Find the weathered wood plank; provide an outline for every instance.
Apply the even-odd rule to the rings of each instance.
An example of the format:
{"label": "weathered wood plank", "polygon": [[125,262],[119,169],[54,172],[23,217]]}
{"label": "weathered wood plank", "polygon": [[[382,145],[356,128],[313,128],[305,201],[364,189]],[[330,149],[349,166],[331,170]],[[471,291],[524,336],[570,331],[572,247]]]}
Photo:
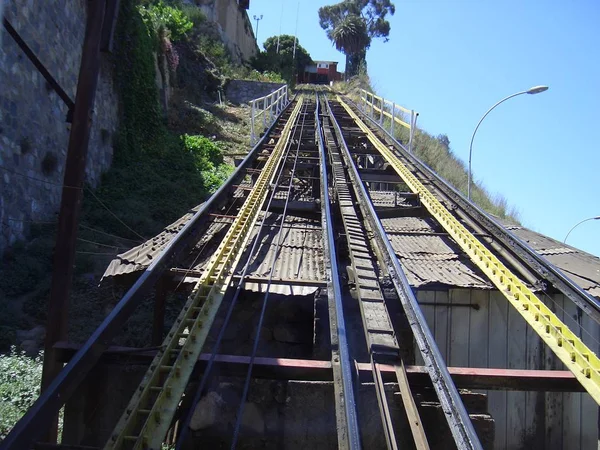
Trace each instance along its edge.
{"label": "weathered wood plank", "polygon": [[449,342],[448,336],[449,332],[448,313],[448,306],[449,296],[447,291],[436,291],[435,294],[435,326],[434,337],[442,356],[447,363],[449,354],[448,350]]}
{"label": "weathered wood plank", "polygon": [[469,345],[469,367],[489,367],[488,352],[489,315],[490,297],[490,291],[476,290],[471,290],[471,304],[479,306],[479,310],[471,309],[471,317],[469,325],[470,342]]}
{"label": "weathered wood plank", "polygon": [[[469,327],[471,311],[471,307],[459,306],[461,307],[451,306],[448,313],[450,326],[449,361],[447,361],[449,365],[458,366],[469,366],[469,352],[470,344]],[[461,303],[462,304],[470,304],[470,296],[471,290],[465,289],[451,289],[449,292],[449,300],[451,304]]]}
{"label": "weathered wood plank", "polygon": [[[507,368],[512,369],[525,369],[526,365],[526,329],[528,326],[517,310],[512,305],[508,306],[507,351]],[[525,431],[525,392],[521,391],[513,391],[507,393],[507,423],[506,446],[509,449],[522,448]]]}
{"label": "weathered wood plank", "polygon": [[[500,368],[507,368],[507,362],[508,302],[505,297],[498,291],[493,290],[490,295],[489,322],[489,338],[488,355],[489,367]],[[490,391],[488,399],[489,407],[489,411],[495,421],[495,449],[506,449],[507,417],[507,392]]]}

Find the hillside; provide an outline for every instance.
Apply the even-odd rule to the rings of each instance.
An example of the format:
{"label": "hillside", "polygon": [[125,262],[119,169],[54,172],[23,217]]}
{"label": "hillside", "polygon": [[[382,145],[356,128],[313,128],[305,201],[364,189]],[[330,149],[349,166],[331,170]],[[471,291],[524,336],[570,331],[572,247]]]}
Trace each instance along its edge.
{"label": "hillside", "polygon": [[[436,136],[431,135],[424,130],[417,128],[413,145],[415,155],[431,168],[440,176],[466,196],[468,177],[467,169],[465,163],[455,155],[452,151],[448,137],[444,134]],[[509,205],[507,199],[500,194],[492,195],[481,182],[473,181],[471,195],[472,201],[491,214],[512,223],[519,224],[519,215],[517,210]],[[358,103],[360,96],[360,88],[376,93],[372,88],[368,74],[362,73],[345,82],[337,82],[333,85],[335,90],[348,96]],[[404,143],[408,142],[408,134],[404,128],[396,127],[395,136],[400,142]],[[389,129],[389,119],[385,118],[388,123],[385,128]]]}

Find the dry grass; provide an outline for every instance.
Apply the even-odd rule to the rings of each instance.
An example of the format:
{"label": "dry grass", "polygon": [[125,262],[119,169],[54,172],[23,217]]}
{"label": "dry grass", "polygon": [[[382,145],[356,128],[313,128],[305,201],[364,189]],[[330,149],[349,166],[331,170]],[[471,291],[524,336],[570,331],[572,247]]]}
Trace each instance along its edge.
{"label": "dry grass", "polygon": [[[451,185],[466,196],[468,179],[466,164],[452,152],[447,136],[443,135],[435,137],[423,130],[417,130],[414,137],[413,146],[413,151],[416,156]],[[507,199],[500,194],[491,195],[481,182],[475,181],[471,187],[471,200],[489,213],[512,223],[519,224],[519,213],[517,209],[509,205]],[[360,101],[359,89],[365,89],[373,92],[368,75],[360,75],[345,82],[337,82],[333,85],[334,90],[347,96],[355,102]],[[395,136],[403,145],[408,143],[408,130],[402,127],[398,127],[394,132]],[[384,121],[384,127],[388,130],[390,121],[387,117]]]}

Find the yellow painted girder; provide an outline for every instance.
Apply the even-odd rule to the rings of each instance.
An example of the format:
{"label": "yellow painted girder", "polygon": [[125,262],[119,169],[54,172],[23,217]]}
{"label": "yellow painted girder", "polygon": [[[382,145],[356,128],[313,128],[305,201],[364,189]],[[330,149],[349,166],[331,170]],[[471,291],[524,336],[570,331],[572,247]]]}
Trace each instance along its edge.
{"label": "yellow painted girder", "polygon": [[411,172],[398,158],[366,125],[338,95],[338,101],[352,117],[371,142],[414,193],[418,194],[422,203],[430,213],[444,228],[472,260],[490,279],[511,304],[573,374],[596,402],[600,405],[600,361],[596,354],[590,349],[516,276],[448,211],[435,197]]}
{"label": "yellow painted girder", "polygon": [[[104,449],[120,449],[134,442],[133,449],[160,448],[183,394],[235,269],[249,240],[283,155],[303,103],[304,98],[300,97],[275,146],[250,193],[221,243],[207,265],[188,300],[135,393]],[[174,363],[170,363],[173,354],[177,355]]]}

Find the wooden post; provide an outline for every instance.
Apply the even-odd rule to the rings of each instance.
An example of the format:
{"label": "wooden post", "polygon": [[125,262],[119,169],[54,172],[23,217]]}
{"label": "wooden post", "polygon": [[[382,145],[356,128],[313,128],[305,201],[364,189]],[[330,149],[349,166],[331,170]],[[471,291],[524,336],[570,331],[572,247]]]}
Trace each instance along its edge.
{"label": "wooden post", "polygon": [[[53,346],[58,341],[67,339],[68,308],[73,272],[77,231],[85,174],[85,166],[91,128],[93,111],[100,66],[100,46],[105,12],[106,0],[90,0],[75,102],[72,126],[69,139],[56,244],[55,248],[53,270],[46,334],[42,382],[42,391],[46,389],[62,368],[62,364],[57,361]],[[56,417],[47,438],[49,442],[55,443],[57,436],[57,419]]]}

